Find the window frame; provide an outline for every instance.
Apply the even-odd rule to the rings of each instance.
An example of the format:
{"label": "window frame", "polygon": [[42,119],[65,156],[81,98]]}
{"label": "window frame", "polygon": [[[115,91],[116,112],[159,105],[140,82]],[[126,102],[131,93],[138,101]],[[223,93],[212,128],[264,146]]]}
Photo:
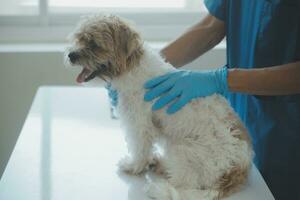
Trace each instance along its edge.
{"label": "window frame", "polygon": [[[78,12],[76,13],[60,13],[54,14],[49,12],[48,4],[48,0],[39,0],[38,14],[30,16],[26,15],[14,16],[0,16],[0,24],[1,28],[0,37],[0,42],[65,42],[65,38],[79,20],[81,15],[86,15],[87,13]],[[123,10],[115,11],[111,10],[115,14],[134,22],[136,25],[138,30],[142,33],[145,40],[165,41],[174,39],[178,35],[184,31],[188,27],[202,19],[207,13],[200,10],[199,11],[177,10],[167,9],[155,11],[131,10],[133,11]],[[105,13],[110,13],[109,10],[103,9]]]}

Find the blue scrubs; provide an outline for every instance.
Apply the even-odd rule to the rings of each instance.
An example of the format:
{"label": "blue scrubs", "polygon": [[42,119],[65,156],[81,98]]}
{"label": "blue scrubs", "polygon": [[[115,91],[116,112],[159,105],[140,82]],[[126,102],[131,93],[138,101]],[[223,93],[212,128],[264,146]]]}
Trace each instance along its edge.
{"label": "blue scrubs", "polygon": [[[227,64],[228,68],[255,68],[268,67],[293,62],[300,61],[300,0],[206,0],[205,3],[210,13],[226,23],[227,57]],[[228,97],[233,107],[245,123],[251,135],[256,155],[254,161],[263,176],[274,196],[278,200],[300,200],[300,95],[278,96],[257,96],[234,93],[230,93]]]}

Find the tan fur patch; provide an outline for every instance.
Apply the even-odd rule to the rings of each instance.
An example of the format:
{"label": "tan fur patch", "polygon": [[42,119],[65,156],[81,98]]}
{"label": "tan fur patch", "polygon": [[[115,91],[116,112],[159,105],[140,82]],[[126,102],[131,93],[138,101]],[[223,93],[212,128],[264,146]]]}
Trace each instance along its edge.
{"label": "tan fur patch", "polygon": [[246,141],[250,148],[252,145],[252,143],[247,129],[239,119],[237,115],[233,113],[229,113],[229,115],[223,120],[228,121],[232,122],[231,123],[229,128],[232,135],[232,136],[244,141]]}
{"label": "tan fur patch", "polygon": [[220,193],[219,197],[222,198],[226,197],[238,191],[242,185],[246,182],[248,175],[249,168],[243,168],[239,166],[234,166],[229,172],[225,173],[224,174],[219,180],[218,184],[216,184],[220,187],[218,189]]}

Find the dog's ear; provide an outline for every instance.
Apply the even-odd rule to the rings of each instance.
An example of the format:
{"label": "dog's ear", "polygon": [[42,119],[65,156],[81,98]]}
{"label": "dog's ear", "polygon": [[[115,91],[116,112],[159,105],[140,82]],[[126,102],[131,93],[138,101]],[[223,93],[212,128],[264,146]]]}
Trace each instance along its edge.
{"label": "dog's ear", "polygon": [[114,50],[113,55],[111,55],[112,59],[109,60],[115,72],[114,74],[120,74],[127,70],[138,63],[142,54],[142,41],[138,32],[134,29],[132,24],[129,22],[116,16],[111,16],[107,19],[109,19],[109,29],[111,32]]}
{"label": "dog's ear", "polygon": [[125,26],[121,27],[121,34],[120,34],[122,38],[121,39],[121,47],[123,50],[126,56],[126,58],[129,58],[140,46],[141,40],[139,34],[135,31],[129,26]]}
{"label": "dog's ear", "polygon": [[142,42],[139,33],[134,30],[129,23],[122,21],[119,25],[118,29],[116,29],[117,35],[116,33],[117,48],[115,52],[116,59],[115,60],[118,71],[122,72],[127,70],[129,68],[136,65],[136,64],[139,60],[141,55],[141,48]]}

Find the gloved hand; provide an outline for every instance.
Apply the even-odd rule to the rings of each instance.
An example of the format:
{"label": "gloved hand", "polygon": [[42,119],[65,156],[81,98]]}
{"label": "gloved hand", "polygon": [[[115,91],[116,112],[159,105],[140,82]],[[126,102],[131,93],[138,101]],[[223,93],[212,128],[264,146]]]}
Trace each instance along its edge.
{"label": "gloved hand", "polygon": [[111,85],[112,84],[108,84],[105,88],[107,89],[111,105],[115,107],[117,106],[118,102],[118,95],[117,90],[113,89]]}
{"label": "gloved hand", "polygon": [[224,95],[228,91],[227,80],[227,69],[228,68],[224,67],[216,70],[204,71],[179,71],[168,73],[164,75],[152,79],[145,83],[144,88],[151,89],[145,94],[144,99],[146,101],[150,101],[160,96],[162,96],[153,104],[152,109],[154,111],[160,109],[172,101],[178,98],[173,104],[168,107],[167,112],[169,114],[175,113],[191,100],[198,97],[202,97],[211,95],[215,93]]}

